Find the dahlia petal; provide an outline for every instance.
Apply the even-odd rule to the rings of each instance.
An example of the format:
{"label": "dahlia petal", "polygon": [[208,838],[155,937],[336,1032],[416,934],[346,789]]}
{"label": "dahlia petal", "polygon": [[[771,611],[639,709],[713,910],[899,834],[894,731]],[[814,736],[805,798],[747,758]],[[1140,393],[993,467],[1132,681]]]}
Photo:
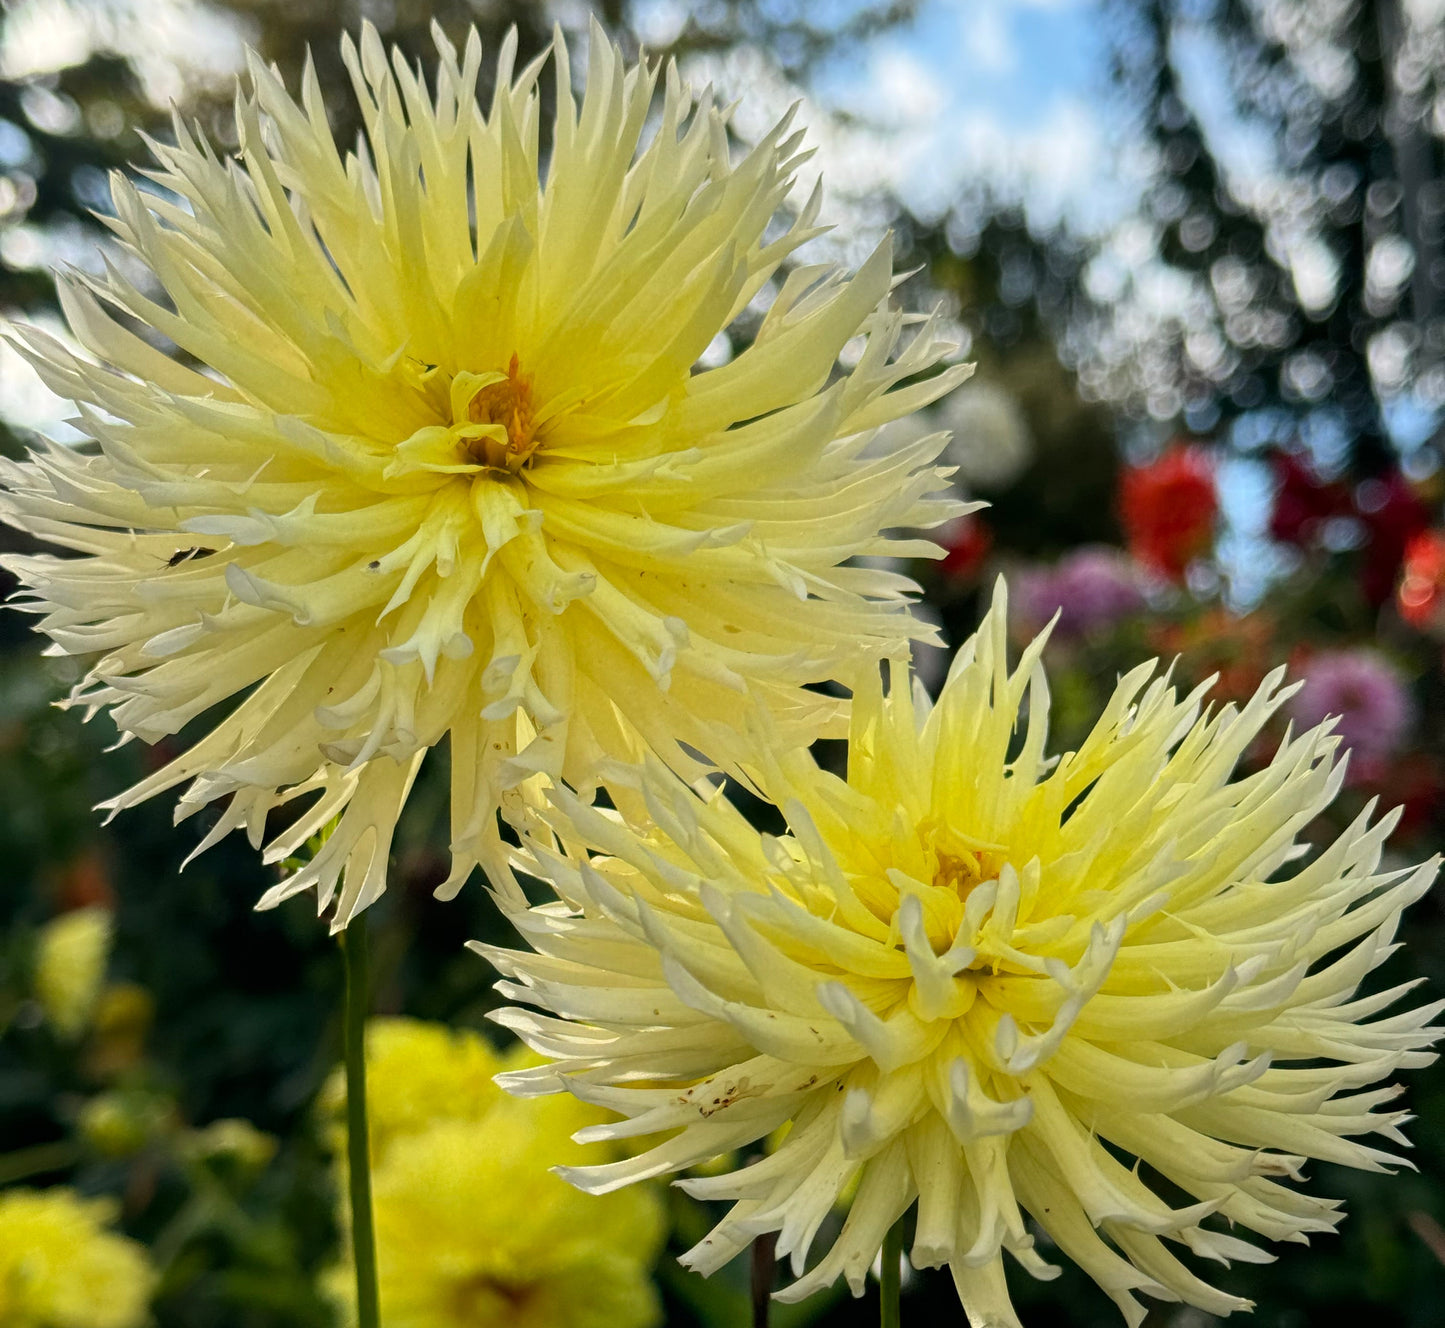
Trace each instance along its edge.
{"label": "dahlia petal", "polygon": [[[514,1010],[501,1016],[558,1061],[556,1075],[628,1119],[606,1137],[676,1128],[681,1143],[601,1183],[696,1159],[729,1120],[747,1140],[789,1123],[769,1154],[739,1170],[681,1182],[691,1194],[735,1205],[685,1262],[709,1272],[770,1231],[798,1277],[780,1298],[798,1301],[843,1275],[855,1290],[894,1219],[917,1199],[915,1266],[949,1265],[971,1324],[1015,1324],[1000,1270],[1004,1250],[1036,1278],[1058,1275],[1034,1247],[1025,1212],[1139,1324],[1145,1312],[1136,1292],[1224,1314],[1247,1303],[1202,1281],[1160,1238],[1207,1260],[1267,1261],[1268,1251],[1200,1224],[1221,1219],[1271,1240],[1302,1241],[1337,1224],[1339,1204],[1295,1189],[1311,1157],[1374,1170],[1403,1164],[1361,1136],[1406,1144],[1390,1074],[1430,1060],[1441,1003],[1396,1010],[1410,983],[1359,998],[1358,987],[1392,952],[1400,912],[1432,882],[1438,863],[1381,873],[1381,848],[1394,820],[1366,814],[1313,856],[1298,837],[1341,787],[1336,741],[1326,728],[1285,736],[1272,760],[1240,778],[1235,769],[1290,691],[1277,672],[1245,706],[1205,711],[1203,689],[1181,698],[1151,664],[1130,672],[1077,752],[1054,762],[1045,756],[1047,695],[1037,640],[1009,670],[1002,588],[989,619],[959,654],[936,706],[917,696],[904,670],[854,693],[847,778],[823,771],[764,714],[748,717],[751,787],[783,809],[789,833],[758,835],[711,783],[690,789],[659,760],[606,773],[615,811],[602,812],[561,790],[524,835],[518,865],[554,885],[573,918],[515,906],[517,926],[541,953],[503,952],[504,994],[570,1013],[584,973],[610,1017],[569,1026]],[[633,1027],[661,973],[687,1012],[668,1024]],[[843,1231],[810,1269],[807,1253],[827,1214],[857,1179]],[[1191,1198],[1171,1207],[1129,1163],[1137,1158]]]}
{"label": "dahlia petal", "polygon": [[[268,905],[308,885],[350,917],[382,887],[392,827],[363,818],[398,814],[419,755],[446,740],[452,749],[452,865],[443,896],[483,864],[499,894],[517,895],[496,820],[530,801],[522,786],[546,776],[590,796],[606,766],[649,751],[689,778],[713,764],[746,779],[748,752],[733,724],[745,695],[801,749],[836,726],[846,706],[809,685],[854,678],[930,632],[904,612],[911,582],[843,566],[861,551],[937,552],[929,542],[880,534],[935,526],[951,512],[935,440],[905,446],[871,434],[952,388],[967,368],[935,369],[948,348],[891,307],[891,250],[885,242],[852,277],[829,268],[787,273],[757,341],[720,369],[695,369],[699,355],[818,229],[818,192],[777,225],[807,152],[789,114],[735,163],[723,112],[652,63],[633,68],[595,25],[580,102],[565,40],[518,72],[515,37],[502,43],[489,106],[477,102],[484,53],[474,32],[460,53],[438,29],[435,78],[409,67],[368,24],[341,48],[365,131],[354,153],[337,151],[315,70],[308,62],[297,96],[253,53],[233,110],[239,154],[225,157],[177,118],[171,145],[151,141],[153,190],[116,175],[109,228],[139,264],[63,279],[59,296],[79,348],[22,328],[16,347],[77,410],[97,452],[42,444],[25,463],[0,462],[0,518],[81,555],[70,559],[7,558],[60,651],[101,654],[72,700],[148,742],[172,735],[212,706],[233,706],[191,750],[111,803],[115,810],[189,780],[184,813],[230,798],[214,825],[264,838],[267,811],[316,788],[349,829],[324,866],[268,893]],[[539,78],[550,59],[558,76],[551,134],[544,136]],[[164,356],[133,323],[168,338],[196,368]],[[837,370],[840,348],[861,333],[865,352],[853,369]]]}

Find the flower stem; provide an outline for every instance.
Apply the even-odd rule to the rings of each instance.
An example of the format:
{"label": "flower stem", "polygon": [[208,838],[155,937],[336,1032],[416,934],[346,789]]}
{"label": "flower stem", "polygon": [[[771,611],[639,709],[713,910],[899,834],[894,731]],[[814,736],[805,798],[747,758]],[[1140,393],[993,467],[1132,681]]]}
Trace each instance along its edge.
{"label": "flower stem", "polygon": [[752,1328],[768,1328],[769,1320],[770,1299],[775,1276],[777,1232],[769,1232],[756,1238],[752,1244],[751,1282]]}
{"label": "flower stem", "polygon": [[900,1328],[901,1322],[900,1312],[901,1266],[903,1242],[903,1218],[901,1217],[889,1230],[882,1247],[880,1263],[880,1328]]}
{"label": "flower stem", "polygon": [[379,1302],[371,1188],[369,1133],[367,1114],[365,1053],[365,1028],[369,1002],[367,919],[363,911],[339,936],[345,962],[344,1044],[347,1094],[348,1162],[352,1249],[356,1279],[358,1328],[380,1328]]}
{"label": "flower stem", "polygon": [[63,1140],[38,1145],[0,1155],[0,1185],[7,1185],[38,1174],[66,1169],[76,1164],[81,1159],[81,1150],[77,1144],[69,1140]]}

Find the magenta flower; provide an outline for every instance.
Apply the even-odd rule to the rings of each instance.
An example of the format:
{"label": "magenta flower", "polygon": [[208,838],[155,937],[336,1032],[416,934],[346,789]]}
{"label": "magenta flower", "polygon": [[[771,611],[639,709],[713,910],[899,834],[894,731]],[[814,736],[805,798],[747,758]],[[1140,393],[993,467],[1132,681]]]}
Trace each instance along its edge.
{"label": "magenta flower", "polygon": [[1368,647],[1322,651],[1306,660],[1301,671],[1305,686],[1290,700],[1290,714],[1303,728],[1313,727],[1329,716],[1337,716],[1336,730],[1355,758],[1352,774],[1355,781],[1377,772],[1380,764],[1399,750],[1414,716],[1414,706],[1405,680],[1394,664],[1381,653]]}
{"label": "magenta flower", "polygon": [[1143,608],[1144,602],[1136,566],[1123,552],[1100,544],[1072,551],[1052,567],[1036,567],[1017,576],[1013,582],[1020,618],[1035,631],[1058,611],[1060,616],[1055,632],[1057,636],[1080,637],[1109,626]]}

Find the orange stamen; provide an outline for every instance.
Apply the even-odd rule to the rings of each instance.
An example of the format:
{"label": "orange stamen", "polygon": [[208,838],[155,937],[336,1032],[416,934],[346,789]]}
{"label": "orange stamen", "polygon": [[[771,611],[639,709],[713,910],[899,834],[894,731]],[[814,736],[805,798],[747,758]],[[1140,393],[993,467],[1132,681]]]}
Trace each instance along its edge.
{"label": "orange stamen", "polygon": [[534,411],[531,394],[532,376],[521,372],[518,354],[513,353],[508,367],[506,379],[491,384],[479,390],[468,404],[468,418],[475,423],[502,425],[507,433],[505,443],[493,438],[478,439],[472,447],[484,465],[512,470],[519,470],[536,448],[537,442],[534,432]]}

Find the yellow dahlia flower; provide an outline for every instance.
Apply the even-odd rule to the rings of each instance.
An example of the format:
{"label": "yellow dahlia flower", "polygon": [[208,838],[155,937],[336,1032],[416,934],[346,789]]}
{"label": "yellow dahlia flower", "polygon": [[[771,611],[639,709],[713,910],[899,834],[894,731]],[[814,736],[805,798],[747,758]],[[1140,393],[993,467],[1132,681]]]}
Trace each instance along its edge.
{"label": "yellow dahlia flower", "polygon": [[[519,1102],[499,1092],[490,1080],[498,1072],[534,1063],[525,1047],[500,1056],[477,1033],[403,1019],[382,1019],[368,1028],[368,1064],[372,1083],[382,1088],[414,1073],[420,1089],[410,1096],[397,1088],[373,1100],[374,1197],[381,1311],[389,1328],[650,1328],[661,1321],[660,1305],[649,1274],[664,1234],[662,1195],[649,1186],[601,1197],[584,1194],[548,1172],[557,1161],[581,1161],[586,1152],[567,1137],[604,1119],[604,1113],[568,1097]],[[326,1289],[354,1316],[354,1278],[348,1265],[327,1275]],[[339,1077],[328,1090],[333,1109],[345,1102]]]}
{"label": "yellow dahlia flower", "polygon": [[118,1206],[110,1199],[85,1199],[66,1187],[43,1190],[11,1189],[0,1193],[0,1322],[8,1328],[138,1328],[144,1321],[155,1278],[142,1245],[106,1230]]}
{"label": "yellow dahlia flower", "polygon": [[[387,1017],[368,1020],[365,1036],[368,1071],[367,1103],[372,1153],[378,1159],[383,1158],[393,1139],[425,1130],[442,1121],[480,1122],[503,1096],[493,1080],[500,1068],[497,1054],[485,1037],[475,1031],[407,1018]],[[344,1156],[345,1076],[339,1066],[322,1087],[318,1108],[344,1131],[333,1138],[336,1154]]]}
{"label": "yellow dahlia flower", "polygon": [[80,1036],[90,1025],[105,974],[113,933],[112,911],[100,906],[89,906],[64,913],[46,925],[40,933],[36,955],[34,981],[36,996],[47,1021],[61,1036],[72,1039]]}
{"label": "yellow dahlia flower", "polygon": [[[689,1166],[787,1127],[771,1155],[737,1171],[679,1183],[693,1195],[735,1204],[685,1261],[709,1273],[767,1231],[801,1276],[779,1295],[795,1301],[843,1276],[857,1293],[889,1227],[916,1202],[915,1266],[948,1266],[975,1328],[1018,1324],[1004,1283],[1003,1250],[1039,1278],[1058,1272],[1036,1250],[1026,1214],[1139,1324],[1137,1291],[1223,1314],[1248,1303],[1210,1286],[1175,1253],[1260,1262],[1270,1255],[1220,1225],[1282,1241],[1333,1227],[1337,1204],[1290,1187],[1310,1157],[1380,1171],[1398,1159],[1355,1138],[1375,1132],[1401,1145],[1401,1112],[1374,1110],[1397,1092],[1368,1085],[1429,1060],[1436,1005],[1385,1015],[1411,984],[1359,998],[1357,986],[1388,954],[1401,910],[1428,888],[1438,864],[1382,872],[1381,847],[1396,817],[1359,821],[1313,856],[1297,837],[1336,795],[1343,772],[1328,726],[1285,738],[1265,769],[1232,779],[1236,762],[1289,693],[1277,671],[1244,707],[1201,708],[1205,688],[1181,698],[1151,662],[1127,674],[1079,751],[1045,757],[1049,698],[1038,638],[1008,672],[1003,587],[991,612],[955,662],[936,708],[902,682],[855,697],[847,779],[820,770],[805,753],[775,746],[760,781],[789,821],[785,837],[760,836],[717,790],[689,788],[655,764],[615,799],[629,816],[586,806],[562,789],[516,860],[553,883],[562,901],[513,913],[536,954],[476,947],[514,979],[501,989],[551,1013],[509,1009],[497,1016],[556,1064],[507,1077],[514,1092],[570,1091],[629,1119],[582,1132],[590,1140],[673,1132],[647,1152],[565,1173],[594,1193]],[[857,1185],[845,1225],[827,1253],[805,1272],[812,1237],[850,1183]],[[1157,1175],[1194,1200],[1177,1207],[1150,1186]]]}
{"label": "yellow dahlia flower", "polygon": [[[149,275],[62,276],[61,300],[82,355],[31,329],[22,344],[50,388],[75,401],[94,450],[50,445],[3,469],[5,520],[83,556],[8,558],[60,652],[101,655],[71,700],[151,742],[224,703],[234,703],[189,750],[109,804],[118,809],[185,782],[178,815],[230,798],[203,846],[242,825],[259,846],[270,809],[303,793],[316,799],[266,850],[279,863],[340,814],[326,846],[263,900],[268,905],[315,885],[323,909],[346,872],[333,923],[338,928],[382,890],[393,827],[426,750],[450,738],[454,891],[496,842],[494,813],[506,788],[538,770],[587,788],[601,760],[650,747],[686,767],[680,740],[722,762],[737,759],[728,724],[748,686],[804,742],[837,710],[804,684],[840,677],[928,632],[906,613],[906,579],[843,564],[856,553],[934,551],[932,544],[884,539],[884,528],[932,526],[957,511],[931,462],[943,437],[870,451],[877,428],[948,391],[967,369],[929,374],[946,348],[887,303],[893,273],[886,243],[851,278],[818,266],[778,268],[817,229],[815,197],[786,228],[773,225],[805,154],[787,119],[734,162],[724,113],[653,66],[625,68],[622,53],[594,29],[580,107],[564,41],[555,40],[556,118],[542,135],[539,60],[514,73],[515,40],[503,44],[489,110],[476,102],[483,50],[474,32],[460,55],[443,37],[432,87],[369,29],[342,48],[366,125],[366,144],[343,156],[333,143],[318,82],[308,71],[298,104],[257,58],[236,107],[239,159],[222,159],[177,120],[174,146],[155,145],[157,191],[114,176],[112,230]],[[745,307],[768,309],[753,343],[729,363],[699,372],[703,351]],[[867,347],[851,372],[834,372],[839,349],[861,332]],[[174,342],[186,363],[154,348]]]}

